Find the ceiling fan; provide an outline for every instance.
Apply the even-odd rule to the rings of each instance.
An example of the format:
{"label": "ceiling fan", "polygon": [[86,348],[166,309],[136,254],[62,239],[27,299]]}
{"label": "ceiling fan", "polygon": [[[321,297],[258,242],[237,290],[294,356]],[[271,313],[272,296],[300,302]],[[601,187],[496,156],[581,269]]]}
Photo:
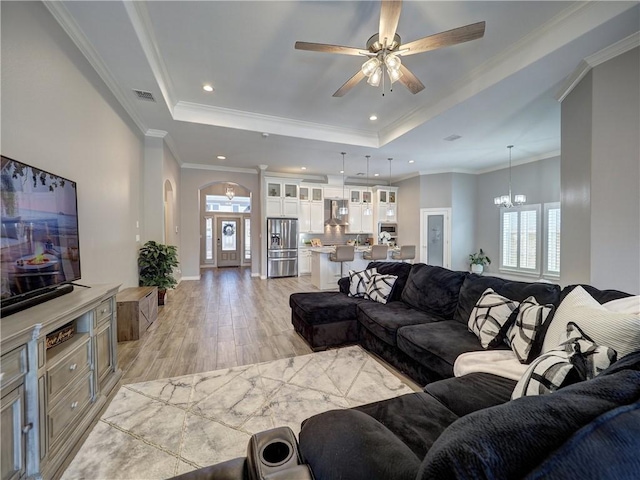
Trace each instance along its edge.
{"label": "ceiling fan", "polygon": [[483,37],[485,29],[485,21],[468,25],[425,37],[405,44],[401,44],[401,38],[396,32],[402,6],[401,0],[382,0],[379,28],[379,32],[370,37],[366,44],[366,49],[326,44],[303,42],[295,42],[295,49],[358,56],[365,56],[369,57],[360,70],[339,88],[332,96],[337,97],[342,97],[367,76],[369,84],[377,87],[383,78],[385,69],[392,84],[397,80],[415,95],[425,88],[418,78],[405,66],[401,64],[400,56],[407,56],[457,44],[477,39]]}

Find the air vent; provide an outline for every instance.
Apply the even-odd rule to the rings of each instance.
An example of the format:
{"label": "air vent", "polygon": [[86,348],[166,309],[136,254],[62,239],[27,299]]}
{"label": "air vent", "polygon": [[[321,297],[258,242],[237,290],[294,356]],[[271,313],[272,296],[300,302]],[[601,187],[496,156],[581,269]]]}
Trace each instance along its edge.
{"label": "air vent", "polygon": [[462,137],[459,135],[453,134],[443,139],[446,141],[448,141],[451,142],[459,139]]}
{"label": "air vent", "polygon": [[355,175],[358,176],[365,176],[365,173],[361,172],[359,172]]}
{"label": "air vent", "polygon": [[155,100],[152,93],[148,91],[133,89],[134,92],[139,99],[152,102],[155,102]]}

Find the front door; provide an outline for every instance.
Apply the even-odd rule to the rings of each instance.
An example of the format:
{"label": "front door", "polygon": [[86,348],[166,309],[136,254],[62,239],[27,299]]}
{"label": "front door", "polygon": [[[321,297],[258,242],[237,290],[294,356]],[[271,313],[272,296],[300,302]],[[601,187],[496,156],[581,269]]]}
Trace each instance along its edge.
{"label": "front door", "polygon": [[230,217],[216,216],[216,234],[217,256],[217,267],[225,267],[240,266],[242,257],[241,240],[241,227],[242,223],[240,217]]}

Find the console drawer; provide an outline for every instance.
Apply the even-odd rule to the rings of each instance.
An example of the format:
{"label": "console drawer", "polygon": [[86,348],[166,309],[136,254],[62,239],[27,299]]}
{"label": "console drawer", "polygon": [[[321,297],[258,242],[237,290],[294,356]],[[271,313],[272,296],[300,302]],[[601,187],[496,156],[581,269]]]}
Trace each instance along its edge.
{"label": "console drawer", "polygon": [[51,369],[47,371],[49,400],[50,401],[77,378],[85,372],[90,365],[91,354],[90,353],[90,337],[84,333],[69,341],[73,341],[77,343],[69,353],[61,357]]}
{"label": "console drawer", "polygon": [[73,428],[74,424],[91,401],[93,389],[92,372],[87,372],[83,378],[79,379],[68,394],[60,399],[47,413],[49,447],[52,451],[58,442],[68,437],[60,435],[68,428]]}
{"label": "console drawer", "polygon": [[3,389],[8,385],[24,376],[27,371],[27,367],[26,346],[22,346],[2,355],[0,363],[1,379],[0,385]]}
{"label": "console drawer", "polygon": [[109,299],[102,302],[96,309],[96,314],[97,324],[99,324],[106,319],[110,318],[113,312],[112,301]]}

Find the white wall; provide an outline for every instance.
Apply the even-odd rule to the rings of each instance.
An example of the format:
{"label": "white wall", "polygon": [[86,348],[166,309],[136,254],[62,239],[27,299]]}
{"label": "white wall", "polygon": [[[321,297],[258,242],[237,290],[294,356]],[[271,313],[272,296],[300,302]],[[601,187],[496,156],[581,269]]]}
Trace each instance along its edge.
{"label": "white wall", "polygon": [[138,282],[137,263],[136,221],[143,222],[141,188],[141,175],[143,163],[143,140],[142,135],[80,52],[40,2],[1,2],[2,99],[1,108],[2,154],[74,180],[78,185],[78,195],[82,283],[121,283],[125,286],[136,286]]}

